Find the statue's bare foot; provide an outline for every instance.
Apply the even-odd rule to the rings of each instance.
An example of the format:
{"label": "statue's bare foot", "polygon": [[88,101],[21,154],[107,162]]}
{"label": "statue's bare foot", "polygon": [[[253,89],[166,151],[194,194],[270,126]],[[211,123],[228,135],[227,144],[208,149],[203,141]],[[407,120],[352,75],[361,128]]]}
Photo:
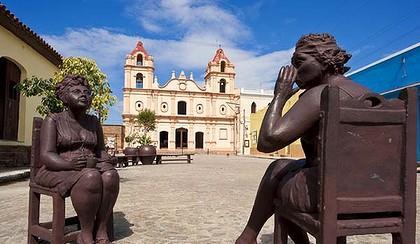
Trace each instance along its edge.
{"label": "statue's bare foot", "polygon": [[77,244],[94,244],[95,242],[93,240],[91,235],[85,235],[82,233],[80,233],[77,238]]}
{"label": "statue's bare foot", "polygon": [[250,238],[245,237],[241,235],[235,242],[235,244],[257,244],[257,243],[256,239]]}
{"label": "statue's bare foot", "polygon": [[108,236],[106,232],[101,232],[103,233],[98,232],[96,236],[95,244],[109,244],[113,242],[110,241],[109,240]]}
{"label": "statue's bare foot", "polygon": [[237,239],[235,243],[236,244],[257,244],[256,238],[257,238],[258,233],[257,233],[252,229],[247,226],[241,234]]}

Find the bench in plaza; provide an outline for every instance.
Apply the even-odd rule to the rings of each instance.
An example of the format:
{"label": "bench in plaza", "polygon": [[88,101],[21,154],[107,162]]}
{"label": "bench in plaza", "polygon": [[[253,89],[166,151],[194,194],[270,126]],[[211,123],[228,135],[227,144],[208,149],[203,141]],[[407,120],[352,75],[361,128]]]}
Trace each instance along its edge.
{"label": "bench in plaza", "polygon": [[192,159],[191,156],[195,154],[194,153],[178,154],[160,153],[159,152],[156,156],[156,164],[161,164],[163,160],[164,161],[186,161],[187,163],[191,163]]}
{"label": "bench in plaza", "polygon": [[114,156],[117,158],[117,167],[127,167],[130,160],[131,160],[132,164],[133,165],[137,165],[139,160],[138,156],[135,156],[119,155]]}

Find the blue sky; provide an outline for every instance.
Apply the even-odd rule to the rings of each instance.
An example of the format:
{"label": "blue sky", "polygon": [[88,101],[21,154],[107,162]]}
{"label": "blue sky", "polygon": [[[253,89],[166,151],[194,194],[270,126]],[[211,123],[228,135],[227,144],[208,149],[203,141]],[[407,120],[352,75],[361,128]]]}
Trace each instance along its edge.
{"label": "blue sky", "polygon": [[220,44],[229,58],[236,66],[237,77],[236,87],[271,89],[279,67],[289,63],[295,42],[302,34],[321,32],[328,32],[334,35],[341,46],[354,56],[348,64],[354,70],[420,41],[420,1],[416,0],[347,0],[325,1],[237,0],[130,0],[81,0],[63,1],[49,0],[27,1],[7,0],[1,2],[21,20],[42,37],[64,56],[86,56],[94,59],[105,73],[119,102],[113,107],[107,123],[121,124],[123,73],[124,58],[134,48],[136,41],[142,40],[149,54],[154,55],[156,74],[160,83],[166,83],[173,69],[178,75],[182,69],[187,75],[192,71],[198,83],[202,82],[206,66]]}

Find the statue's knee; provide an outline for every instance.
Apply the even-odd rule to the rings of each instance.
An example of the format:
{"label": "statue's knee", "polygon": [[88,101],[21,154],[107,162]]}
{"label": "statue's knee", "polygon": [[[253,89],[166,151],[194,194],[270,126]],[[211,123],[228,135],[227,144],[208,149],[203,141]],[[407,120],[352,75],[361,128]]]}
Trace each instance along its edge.
{"label": "statue's knee", "polygon": [[81,180],[80,181],[80,185],[85,189],[90,192],[94,193],[101,192],[102,190],[102,181],[100,173],[96,171],[90,171],[92,172],[88,172],[84,175],[83,175]]}
{"label": "statue's knee", "polygon": [[116,170],[111,170],[107,171],[102,174],[102,178],[103,182],[106,187],[113,187],[118,186],[119,182],[120,181],[119,176]]}

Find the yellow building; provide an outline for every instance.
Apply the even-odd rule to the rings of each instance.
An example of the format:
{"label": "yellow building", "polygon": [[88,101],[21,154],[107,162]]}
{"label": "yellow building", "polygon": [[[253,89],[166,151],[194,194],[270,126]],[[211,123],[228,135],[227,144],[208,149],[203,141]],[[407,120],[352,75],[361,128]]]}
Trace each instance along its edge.
{"label": "yellow building", "polygon": [[34,116],[41,116],[36,112],[36,108],[40,103],[40,97],[35,97],[26,98],[14,86],[26,78],[34,76],[42,78],[50,78],[58,68],[62,61],[62,56],[43,40],[43,39],[15,17],[4,5],[0,4],[0,167],[5,166],[10,167],[28,165],[29,161],[32,130],[32,121]]}
{"label": "yellow building", "polygon": [[[260,110],[255,112],[256,113],[251,113],[250,118],[250,151],[251,155],[267,155],[274,156],[289,157],[298,158],[305,157],[301,146],[300,140],[298,140],[289,145],[284,148],[272,153],[262,153],[257,150],[257,145],[260,128],[265,114],[268,108],[268,107]],[[300,91],[290,98],[286,103],[282,114],[285,114],[293,105],[297,101],[298,97],[302,92]]]}

